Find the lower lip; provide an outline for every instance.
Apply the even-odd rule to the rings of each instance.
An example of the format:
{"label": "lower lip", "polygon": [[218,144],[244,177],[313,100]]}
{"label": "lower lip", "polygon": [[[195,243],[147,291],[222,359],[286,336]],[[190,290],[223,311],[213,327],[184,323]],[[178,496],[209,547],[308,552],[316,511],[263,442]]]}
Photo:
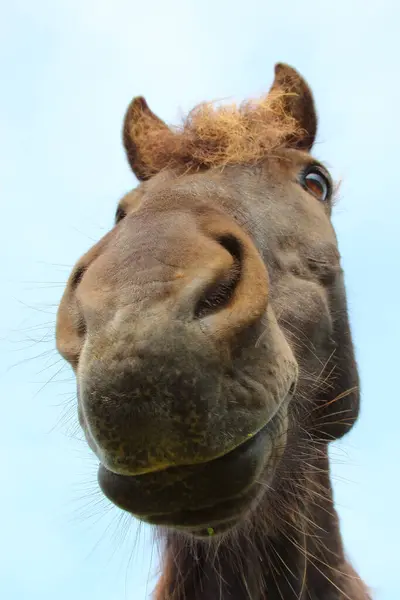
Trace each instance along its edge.
{"label": "lower lip", "polygon": [[[255,490],[256,484],[254,484],[247,494],[240,499],[236,498],[223,502],[217,504],[206,509],[200,509],[196,511],[184,511],[177,513],[153,516],[143,519],[150,524],[174,530],[178,530],[191,536],[202,538],[211,538],[225,533],[231,530],[240,522],[242,514],[247,511],[243,505],[249,507],[258,495]],[[216,518],[215,515],[216,510],[224,515],[220,518]]]}
{"label": "lower lip", "polygon": [[[148,523],[182,531],[197,537],[212,537],[233,528],[262,491],[262,487],[256,481],[264,477],[265,467],[274,450],[274,444],[282,415],[282,411],[278,411],[272,420],[250,439],[229,453],[210,462],[194,467],[171,467],[165,470],[138,476],[116,475],[100,464],[98,479],[103,493],[116,505]],[[197,498],[200,507],[194,503]],[[271,467],[273,473],[275,459]]]}

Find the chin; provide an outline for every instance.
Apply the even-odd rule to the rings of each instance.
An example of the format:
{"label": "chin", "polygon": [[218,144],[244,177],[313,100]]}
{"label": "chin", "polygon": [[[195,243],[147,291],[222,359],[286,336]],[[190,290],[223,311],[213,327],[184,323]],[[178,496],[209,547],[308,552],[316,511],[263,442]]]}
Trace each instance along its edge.
{"label": "chin", "polygon": [[221,535],[238,528],[247,515],[268,492],[273,480],[276,469],[286,445],[287,421],[287,404],[283,403],[280,409],[270,421],[256,434],[225,455],[210,461],[194,465],[172,467],[140,475],[128,475],[115,473],[100,464],[98,474],[99,485],[106,497],[117,506],[143,521],[153,525],[179,531],[188,535],[201,538]]}

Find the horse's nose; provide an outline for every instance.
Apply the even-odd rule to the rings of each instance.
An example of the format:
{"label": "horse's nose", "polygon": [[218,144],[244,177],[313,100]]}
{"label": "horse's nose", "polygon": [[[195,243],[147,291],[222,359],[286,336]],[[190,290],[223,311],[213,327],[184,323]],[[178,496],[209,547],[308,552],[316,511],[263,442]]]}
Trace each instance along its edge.
{"label": "horse's nose", "polygon": [[[259,336],[261,319],[268,309],[268,276],[266,267],[253,240],[229,222],[224,226],[209,222],[201,229],[187,234],[177,227],[171,234],[173,244],[168,245],[167,229],[157,239],[137,228],[137,236],[122,237],[123,229],[117,246],[120,269],[110,269],[114,248],[109,251],[107,269],[99,259],[82,284],[82,302],[86,301],[86,313],[89,317],[86,340],[81,354],[78,372],[79,396],[85,432],[89,442],[105,467],[117,473],[136,475],[180,465],[191,465],[209,461],[225,454],[244,442],[248,436],[263,427],[287,393],[287,374],[281,375],[282,348],[279,336],[271,331],[268,335],[269,372],[275,374],[270,395],[239,370],[234,377],[233,356],[245,352],[247,357],[254,357],[255,341]],[[102,303],[91,288],[105,290]],[[128,249],[127,260],[121,263],[122,249]],[[114,294],[117,275],[121,283]]]}
{"label": "horse's nose", "polygon": [[240,238],[230,233],[225,233],[214,238],[221,248],[216,247],[213,259],[203,266],[197,265],[190,279],[183,284],[179,300],[179,308],[180,316],[199,320],[201,327],[219,339],[228,338],[238,333],[256,321],[265,313],[268,299],[268,277],[266,268],[259,254],[251,241],[246,239]]}

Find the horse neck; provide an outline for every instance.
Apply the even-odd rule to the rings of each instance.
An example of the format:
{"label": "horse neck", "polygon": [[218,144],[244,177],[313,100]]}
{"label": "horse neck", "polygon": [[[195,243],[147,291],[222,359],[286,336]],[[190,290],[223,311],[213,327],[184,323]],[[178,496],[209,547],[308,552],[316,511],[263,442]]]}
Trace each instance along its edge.
{"label": "horse neck", "polygon": [[[364,585],[350,566],[345,562],[337,515],[334,509],[328,469],[327,449],[324,458],[320,456],[309,466],[301,488],[295,483],[291,488],[296,491],[296,498],[288,491],[277,494],[276,506],[261,504],[241,530],[220,540],[192,540],[174,533],[168,533],[165,540],[164,568],[155,593],[155,600],[356,600],[366,600],[370,598]],[[271,529],[270,514],[274,514],[275,528]]]}

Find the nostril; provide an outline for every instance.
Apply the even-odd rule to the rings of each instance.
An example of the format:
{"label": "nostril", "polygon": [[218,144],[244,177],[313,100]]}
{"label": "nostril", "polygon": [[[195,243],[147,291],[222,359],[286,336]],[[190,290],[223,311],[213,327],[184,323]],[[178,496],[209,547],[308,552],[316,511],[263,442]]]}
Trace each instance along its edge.
{"label": "nostril", "polygon": [[218,280],[213,282],[210,286],[207,287],[197,303],[195,310],[195,318],[202,318],[219,310],[228,306],[234,294],[236,288],[241,276],[241,271],[242,249],[240,242],[232,235],[227,235],[217,238],[218,243],[228,251],[234,260],[234,262],[230,269]]}
{"label": "nostril", "polygon": [[236,262],[240,264],[242,260],[242,253],[243,255],[241,243],[232,235],[225,235],[217,238],[218,243],[223,247],[229,252]]}
{"label": "nostril", "polygon": [[83,277],[85,273],[86,269],[84,266],[79,266],[75,271],[71,279],[71,287],[74,291],[77,288]]}

